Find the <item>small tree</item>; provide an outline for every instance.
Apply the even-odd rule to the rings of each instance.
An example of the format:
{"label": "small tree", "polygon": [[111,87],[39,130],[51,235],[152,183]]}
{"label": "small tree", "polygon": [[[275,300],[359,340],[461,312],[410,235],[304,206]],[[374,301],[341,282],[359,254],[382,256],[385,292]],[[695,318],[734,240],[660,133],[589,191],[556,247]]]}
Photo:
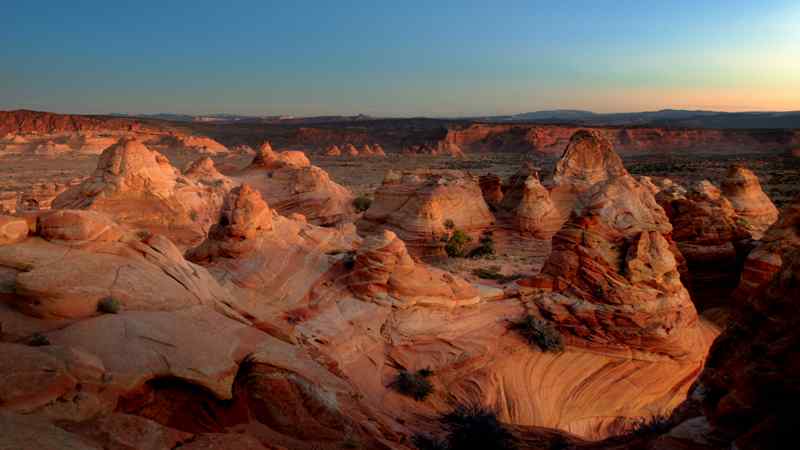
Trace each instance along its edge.
{"label": "small tree", "polygon": [[543,352],[550,352],[559,353],[564,350],[563,338],[559,331],[549,322],[528,315],[511,326],[527,340],[529,344],[536,344]]}
{"label": "small tree", "polygon": [[462,257],[465,255],[467,243],[471,242],[472,238],[462,231],[457,229],[455,229],[449,238],[445,246],[445,250],[448,256],[453,257]]}
{"label": "small tree", "polygon": [[359,196],[353,200],[353,205],[357,213],[361,213],[367,211],[370,207],[372,203],[372,199],[368,197],[364,196]]}

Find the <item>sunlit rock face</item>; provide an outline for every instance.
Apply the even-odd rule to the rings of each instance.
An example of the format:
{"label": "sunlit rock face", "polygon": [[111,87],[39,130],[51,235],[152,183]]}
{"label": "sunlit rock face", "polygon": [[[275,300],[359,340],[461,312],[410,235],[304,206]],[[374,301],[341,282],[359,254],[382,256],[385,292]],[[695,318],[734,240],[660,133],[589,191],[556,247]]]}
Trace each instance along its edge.
{"label": "sunlit rock face", "polygon": [[184,176],[161,154],[150,149],[136,139],[122,139],[102,152],[95,172],[80,184],[59,195],[53,202],[53,208],[88,209],[103,212],[113,216],[116,221],[166,234],[181,245],[189,245],[200,240],[205,234],[205,230],[215,219],[229,185],[197,182],[194,175]]}
{"label": "sunlit rock face", "polygon": [[493,223],[494,218],[483,198],[477,178],[460,171],[450,170],[416,170],[414,171],[390,171],[375,195],[375,199],[358,224],[359,230],[366,233],[387,229],[392,231],[405,242],[412,254],[420,256],[429,255],[443,255],[444,243],[442,238],[453,230],[459,230],[476,237]]}
{"label": "sunlit rock face", "polygon": [[762,189],[758,178],[750,169],[740,165],[731,165],[721,185],[722,193],[731,203],[738,217],[740,223],[750,234],[753,239],[761,239],[764,233],[778,218],[779,214],[776,207]]}
{"label": "sunlit rock face", "polygon": [[580,345],[591,347],[626,348],[681,357],[693,354],[693,341],[697,326],[697,315],[688,293],[681,282],[669,235],[672,228],[666,215],[649,190],[629,176],[623,176],[595,185],[582,200],[583,205],[553,238],[553,249],[540,275],[529,281],[530,285],[545,291],[534,299],[534,306],[546,317],[550,317]]}
{"label": "sunlit rock face", "polygon": [[323,169],[312,165],[304,153],[299,151],[274,152],[268,143],[264,143],[256,154],[251,164],[247,167],[231,176],[235,182],[248,184],[258,191],[271,207],[283,215],[298,213],[306,217],[309,222],[322,225],[335,224],[349,219],[354,214],[352,193],[346,188],[333,181]]}

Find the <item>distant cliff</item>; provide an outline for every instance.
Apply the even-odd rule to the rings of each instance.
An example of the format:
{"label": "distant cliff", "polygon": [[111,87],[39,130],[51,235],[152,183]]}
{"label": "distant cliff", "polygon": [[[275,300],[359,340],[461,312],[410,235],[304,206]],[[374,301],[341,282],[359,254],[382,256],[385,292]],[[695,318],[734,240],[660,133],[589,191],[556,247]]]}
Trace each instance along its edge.
{"label": "distant cliff", "polygon": [[154,124],[146,123],[136,119],[100,116],[61,114],[23,110],[0,111],[0,135],[8,133],[19,133],[26,134],[31,133],[46,134],[93,131],[140,131],[155,130],[161,128]]}
{"label": "distant cliff", "polygon": [[467,152],[527,152],[560,153],[565,149],[570,137],[580,128],[591,128],[597,130],[610,140],[616,149],[625,152],[639,152],[685,150],[729,151],[748,150],[764,151],[773,150],[785,150],[800,145],[800,130],[740,130],[661,128],[657,127],[584,127],[564,125],[500,124],[485,124],[479,123],[462,126],[451,126],[442,140],[446,143],[457,145]]}

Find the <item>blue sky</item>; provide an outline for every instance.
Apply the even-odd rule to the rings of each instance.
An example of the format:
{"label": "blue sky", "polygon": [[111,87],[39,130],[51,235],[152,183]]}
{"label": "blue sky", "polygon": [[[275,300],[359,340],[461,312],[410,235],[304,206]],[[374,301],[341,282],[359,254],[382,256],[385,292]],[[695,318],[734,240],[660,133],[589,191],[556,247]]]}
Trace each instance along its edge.
{"label": "blue sky", "polygon": [[686,108],[730,110],[800,110],[800,2],[794,0],[530,1],[294,1],[138,1],[124,6],[106,1],[7,1],[0,19],[0,109],[25,108],[75,113],[142,112],[281,114],[309,115],[361,113],[394,116],[422,115],[437,116],[511,113],[556,108],[578,108],[602,112]]}

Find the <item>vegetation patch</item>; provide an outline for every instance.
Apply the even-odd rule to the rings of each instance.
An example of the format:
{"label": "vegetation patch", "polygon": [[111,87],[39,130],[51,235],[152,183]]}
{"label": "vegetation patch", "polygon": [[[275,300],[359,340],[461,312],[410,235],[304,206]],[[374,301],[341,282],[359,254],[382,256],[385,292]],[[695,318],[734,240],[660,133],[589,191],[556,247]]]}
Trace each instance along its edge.
{"label": "vegetation patch", "polygon": [[512,282],[517,280],[523,277],[521,274],[504,275],[499,272],[500,268],[497,266],[492,266],[488,268],[478,268],[473,270],[472,273],[479,278],[489,280],[493,280],[497,281],[502,284]]}
{"label": "vegetation patch", "polygon": [[495,255],[495,250],[494,246],[493,235],[491,231],[487,230],[481,236],[479,240],[479,246],[469,252],[468,257],[471,258],[483,258]]}
{"label": "vegetation patch", "polygon": [[121,303],[116,298],[108,297],[103,299],[98,302],[98,311],[103,313],[110,314],[116,314],[120,312],[121,308]]}
{"label": "vegetation patch", "polygon": [[353,205],[357,213],[361,213],[367,211],[370,207],[372,203],[372,199],[368,197],[364,196],[359,196],[353,200]]}
{"label": "vegetation patch", "polygon": [[434,390],[433,386],[429,379],[434,373],[429,369],[421,369],[413,373],[403,370],[399,372],[395,380],[392,382],[391,387],[398,392],[419,401],[425,400]]}
{"label": "vegetation patch", "polygon": [[464,257],[466,253],[466,247],[473,239],[461,230],[455,229],[447,240],[445,247],[446,254],[450,257]]}
{"label": "vegetation patch", "polygon": [[651,417],[646,417],[640,418],[634,422],[633,426],[630,433],[639,436],[655,436],[665,434],[671,429],[673,424],[668,415],[656,415]]}
{"label": "vegetation patch", "polygon": [[537,345],[543,352],[550,352],[559,353],[564,350],[563,338],[561,334],[553,325],[546,321],[529,315],[511,326],[515,330],[532,345]]}
{"label": "vegetation patch", "polygon": [[34,333],[27,342],[29,346],[39,347],[37,346],[45,346],[52,345],[48,338],[44,335],[40,333]]}
{"label": "vegetation patch", "polygon": [[450,450],[473,450],[482,449],[505,450],[514,450],[518,448],[511,432],[498,420],[496,411],[482,406],[472,405],[460,405],[439,419],[448,433],[446,440],[446,448]]}

